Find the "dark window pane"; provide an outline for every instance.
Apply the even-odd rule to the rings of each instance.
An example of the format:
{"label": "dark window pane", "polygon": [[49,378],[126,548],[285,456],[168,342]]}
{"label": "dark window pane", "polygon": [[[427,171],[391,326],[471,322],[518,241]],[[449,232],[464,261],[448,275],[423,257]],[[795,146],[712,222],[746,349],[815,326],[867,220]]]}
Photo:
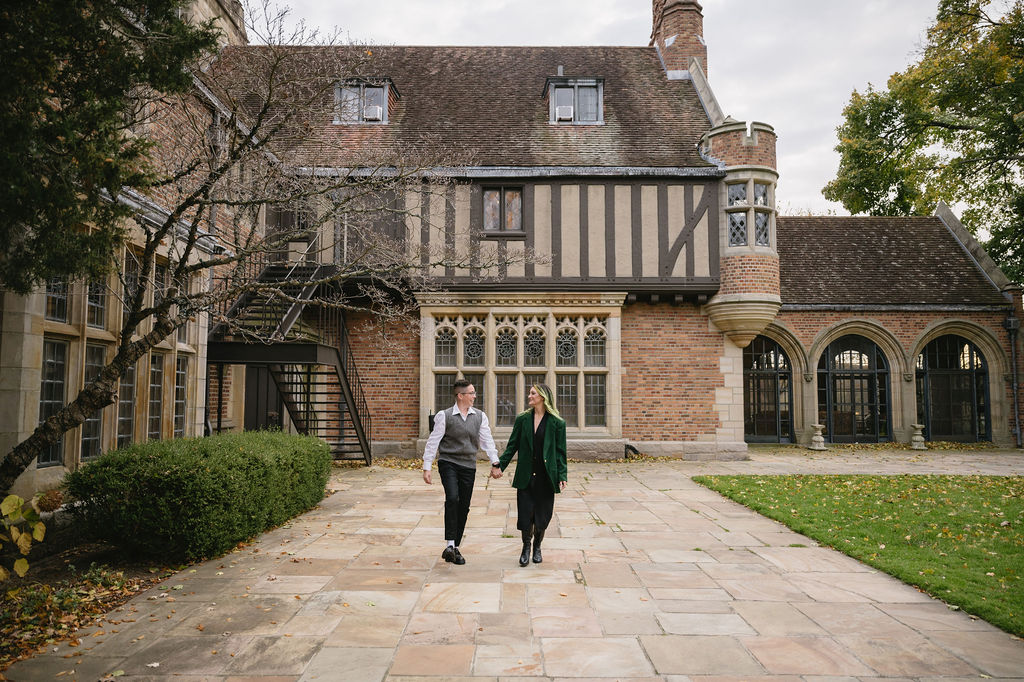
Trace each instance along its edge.
{"label": "dark window pane", "polygon": [[546,341],[544,332],[542,330],[534,329],[526,333],[524,339],[524,365],[531,367],[544,366],[546,353]]}
{"label": "dark window pane", "polygon": [[443,374],[435,374],[435,400],[434,411],[437,412],[451,407],[455,404],[454,391],[454,383],[457,377],[455,373],[445,373]]}
{"label": "dark window pane", "polygon": [[[64,408],[64,399],[66,387],[68,342],[44,339],[39,412],[39,419],[41,423]],[[57,465],[63,463],[63,448],[64,440],[62,436],[58,441],[45,449],[38,455],[37,462],[39,466]]]}
{"label": "dark window pane", "polygon": [[148,411],[148,428],[147,435],[150,440],[159,440],[162,436],[162,420],[164,361],[164,356],[160,354],[151,354]]}
{"label": "dark window pane", "polygon": [[585,426],[606,426],[606,375],[585,375]]}
{"label": "dark window pane", "polygon": [[[102,423],[102,410],[97,410],[82,423],[81,455],[82,459],[88,459],[100,455],[101,445]],[[86,345],[84,381],[86,385],[95,380],[105,365],[106,350],[104,346],[95,344]]]}
{"label": "dark window pane", "polygon": [[99,328],[104,328],[106,325],[106,284],[102,281],[92,281],[88,284],[87,297],[87,324],[92,327]]}
{"label": "dark window pane", "polygon": [[55,321],[68,322],[68,310],[69,288],[67,280],[60,278],[54,278],[47,281],[46,292],[46,319]]}
{"label": "dark window pane", "polygon": [[577,366],[578,350],[577,333],[571,329],[564,329],[558,333],[556,340],[556,359],[557,366]]}
{"label": "dark window pane", "polygon": [[578,380],[576,374],[563,374],[556,377],[556,407],[568,427],[578,427]]}
{"label": "dark window pane", "polygon": [[447,327],[439,330],[435,339],[435,364],[439,366],[456,366],[456,339],[455,332]]}
{"label": "dark window pane", "polygon": [[606,363],[605,335],[602,331],[595,329],[591,329],[587,334],[584,341],[584,365],[588,367],[603,367]]}
{"label": "dark window pane", "polygon": [[180,356],[176,359],[175,374],[174,399],[173,435],[176,439],[184,437],[186,429],[186,402],[187,398],[186,385],[188,369],[188,357]]}
{"label": "dark window pane", "polygon": [[502,367],[514,367],[518,365],[518,357],[517,346],[518,340],[516,332],[511,329],[504,329],[498,332],[495,342],[496,362],[497,366]]}
{"label": "dark window pane", "polygon": [[477,329],[470,329],[465,334],[463,338],[463,346],[464,364],[468,366],[483,366],[485,357],[485,341],[483,332]]}
{"label": "dark window pane", "polygon": [[517,399],[516,393],[517,375],[513,374],[499,374],[495,376],[496,382],[496,416],[495,423],[499,426],[512,426],[515,420]]}
{"label": "dark window pane", "polygon": [[125,447],[133,442],[134,434],[135,402],[135,385],[136,365],[132,366],[126,369],[119,382],[117,428],[116,444],[118,449]]}

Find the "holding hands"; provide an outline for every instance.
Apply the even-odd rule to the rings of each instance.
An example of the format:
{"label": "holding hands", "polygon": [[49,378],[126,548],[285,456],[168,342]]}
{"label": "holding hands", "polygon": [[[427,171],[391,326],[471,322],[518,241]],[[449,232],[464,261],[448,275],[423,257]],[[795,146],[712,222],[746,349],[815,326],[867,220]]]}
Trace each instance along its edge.
{"label": "holding hands", "polygon": [[504,475],[499,465],[492,465],[490,472],[490,478],[500,479]]}

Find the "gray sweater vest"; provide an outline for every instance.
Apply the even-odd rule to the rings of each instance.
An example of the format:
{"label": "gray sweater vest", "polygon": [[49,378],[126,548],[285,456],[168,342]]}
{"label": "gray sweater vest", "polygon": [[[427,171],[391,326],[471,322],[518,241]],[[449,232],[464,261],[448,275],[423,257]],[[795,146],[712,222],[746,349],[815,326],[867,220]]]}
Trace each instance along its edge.
{"label": "gray sweater vest", "polygon": [[450,408],[445,415],[445,433],[440,442],[438,449],[438,460],[451,462],[456,465],[475,468],[477,455],[479,448],[479,434],[482,421],[482,417],[480,411],[473,411],[464,421],[461,414],[452,415]]}

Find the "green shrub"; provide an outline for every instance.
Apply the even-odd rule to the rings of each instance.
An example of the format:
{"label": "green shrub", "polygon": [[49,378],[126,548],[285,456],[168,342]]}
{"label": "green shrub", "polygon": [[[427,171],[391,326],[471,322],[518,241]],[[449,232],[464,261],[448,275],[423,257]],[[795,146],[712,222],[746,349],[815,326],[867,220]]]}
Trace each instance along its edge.
{"label": "green shrub", "polygon": [[262,431],[199,438],[147,442],[106,454],[67,476],[64,486],[77,503],[71,506],[86,532],[140,556],[157,557],[165,561],[190,561],[223,553],[230,548],[315,506],[323,497],[332,461],[328,446],[317,438]]}

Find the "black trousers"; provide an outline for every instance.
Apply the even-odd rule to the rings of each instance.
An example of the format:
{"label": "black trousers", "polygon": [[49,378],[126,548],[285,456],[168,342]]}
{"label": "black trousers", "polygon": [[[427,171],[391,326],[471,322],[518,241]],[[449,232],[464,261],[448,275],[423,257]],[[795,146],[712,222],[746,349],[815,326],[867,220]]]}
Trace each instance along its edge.
{"label": "black trousers", "polygon": [[521,531],[528,531],[533,527],[535,532],[542,532],[546,530],[553,516],[554,490],[546,471],[539,473],[534,473],[527,488],[517,490],[517,528]]}
{"label": "black trousers", "polygon": [[445,494],[444,512],[445,526],[445,540],[453,540],[458,547],[463,536],[470,507],[476,471],[476,467],[470,468],[457,465],[447,461],[438,460],[437,467]]}

